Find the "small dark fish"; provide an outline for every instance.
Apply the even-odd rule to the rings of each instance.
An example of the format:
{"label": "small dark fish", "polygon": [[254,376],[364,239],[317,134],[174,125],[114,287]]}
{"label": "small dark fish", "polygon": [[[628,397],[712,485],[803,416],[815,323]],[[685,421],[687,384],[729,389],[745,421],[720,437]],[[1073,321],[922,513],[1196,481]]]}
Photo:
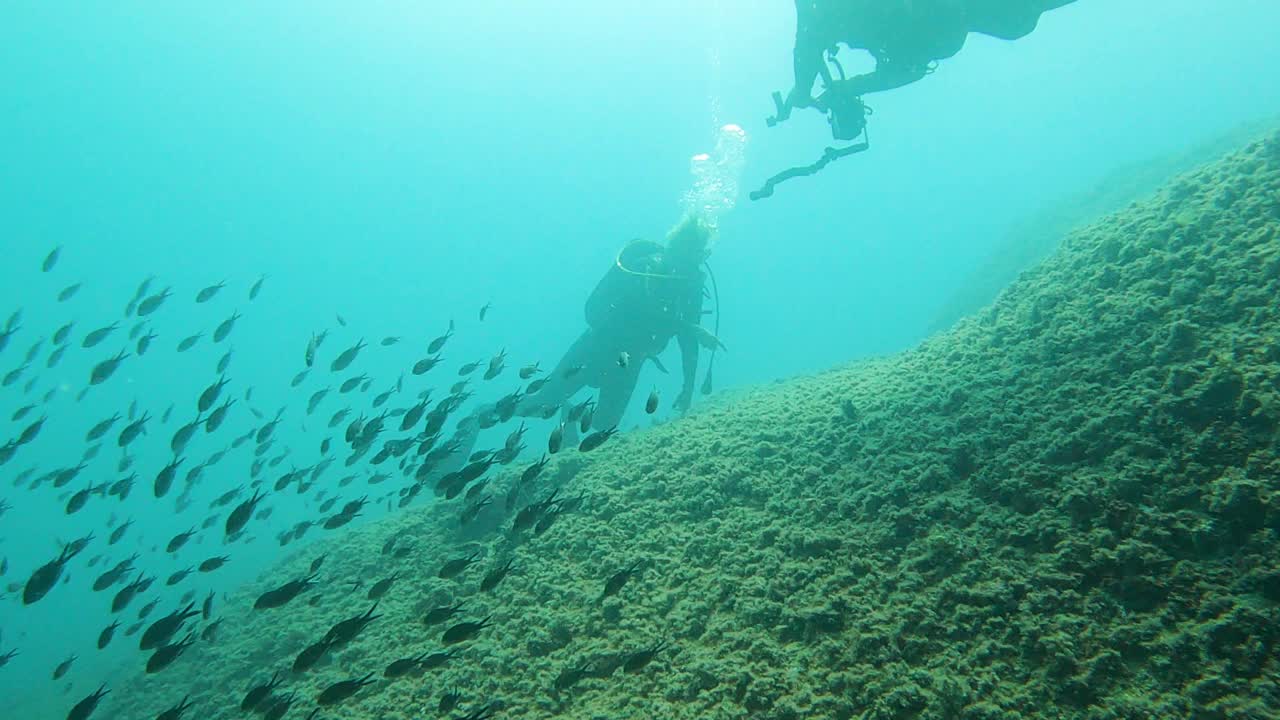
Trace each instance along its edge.
{"label": "small dark fish", "polygon": [[204,423],[206,419],[197,414],[197,417],[192,421],[181,426],[174,434],[171,439],[171,450],[176,455],[182,453],[198,428]]}
{"label": "small dark fish", "polygon": [[77,512],[84,507],[91,493],[102,488],[91,485],[90,486],[75,493],[69,498],[64,510],[65,514],[69,515]]}
{"label": "small dark fish", "polygon": [[147,650],[165,645],[180,630],[187,620],[199,614],[192,603],[163,617],[152,623],[142,635],[139,645],[140,650]]}
{"label": "small dark fish", "polygon": [[455,649],[445,652],[439,652],[428,655],[420,661],[420,667],[425,670],[430,669],[434,669],[442,666],[452,659],[457,656],[459,651]]}
{"label": "small dark fish", "polygon": [[422,375],[429,371],[441,362],[442,358],[438,355],[431,355],[416,362],[411,371],[414,376]]}
{"label": "small dark fish", "polygon": [[355,344],[341,353],[331,362],[330,368],[332,372],[338,372],[344,370],[355,360],[361,349],[365,347],[364,340],[362,339]]}
{"label": "small dark fish", "polygon": [[178,704],[160,713],[155,720],[181,720],[182,715],[190,708],[189,695],[183,698]]}
{"label": "small dark fish", "polygon": [[172,292],[172,288],[167,288],[160,293],[152,295],[142,299],[138,304],[136,312],[139,317],[144,317],[150,315],[161,307],[167,298],[171,296]]}
{"label": "small dark fish", "polygon": [[56,265],[60,257],[62,246],[55,246],[46,256],[41,265],[42,272],[50,272]]}
{"label": "small dark fish", "polygon": [[121,524],[114,529],[110,535],[108,541],[108,545],[114,545],[121,539],[127,530],[132,524],[134,520],[130,519]]}
{"label": "small dark fish", "polygon": [[187,351],[193,347],[203,336],[203,332],[201,332],[187,337],[180,341],[177,347],[177,352],[182,353]]}
{"label": "small dark fish", "polygon": [[228,368],[232,358],[233,350],[228,350],[220,359],[216,367],[216,372],[223,376]]}
{"label": "small dark fish", "polygon": [[279,677],[279,673],[275,672],[269,681],[257,685],[248,690],[240,705],[240,710],[245,711],[249,711],[258,707],[279,685],[282,681]]}
{"label": "small dark fish", "polygon": [[368,590],[367,597],[370,600],[379,600],[387,593],[399,576],[398,572],[377,582]]}
{"label": "small dark fish", "polygon": [[436,354],[442,349],[444,345],[452,336],[454,332],[454,323],[451,318],[449,323],[449,327],[446,333],[433,339],[428,346],[428,354]]}
{"label": "small dark fish", "polygon": [[520,378],[526,380],[541,371],[540,370],[539,363],[535,363],[524,367],[520,369],[518,374]]}
{"label": "small dark fish", "polygon": [[122,361],[128,357],[127,351],[123,349],[115,356],[104,360],[95,365],[91,371],[90,380],[90,385],[97,385],[109,379],[116,371]]}
{"label": "small dark fish", "polygon": [[650,648],[634,653],[628,656],[623,665],[624,672],[629,673],[637,673],[649,664],[656,655],[668,646],[667,640],[663,640],[654,646]]}
{"label": "small dark fish", "polygon": [[208,624],[201,632],[201,639],[211,643],[215,641],[216,639],[217,632],[223,620],[221,617],[219,619]]}
{"label": "small dark fish", "polygon": [[58,346],[49,356],[46,361],[46,368],[51,369],[57,366],[65,353],[66,347],[65,345],[61,346]]}
{"label": "small dark fish", "polygon": [[104,649],[109,645],[113,638],[115,631],[119,626],[119,622],[117,621],[105,627],[99,634],[97,642],[97,647],[99,650]]}
{"label": "small dark fish", "polygon": [[255,490],[253,496],[248,500],[242,502],[229,514],[225,522],[224,531],[225,536],[230,537],[240,532],[251,518],[258,504],[265,496]]}
{"label": "small dark fish", "polygon": [[56,299],[60,302],[64,302],[75,296],[78,292],[82,285],[81,283],[75,283],[66,287],[59,292]]}
{"label": "small dark fish", "polygon": [[188,567],[188,568],[174,572],[166,579],[166,586],[172,586],[179,583],[192,573],[196,569],[193,567]]}
{"label": "small dark fish", "polygon": [[153,484],[153,490],[155,498],[161,498],[165,496],[171,488],[178,469],[185,459],[180,457],[175,456],[173,460],[158,473]]}
{"label": "small dark fish", "polygon": [[23,588],[23,605],[29,605],[42,599],[56,584],[61,577],[65,565],[78,554],[80,550],[76,548],[76,543],[65,545],[58,557],[46,563],[34,571]]}
{"label": "small dark fish", "polygon": [[193,528],[191,530],[177,534],[171,538],[166,547],[166,552],[171,554],[180,549],[195,535],[197,529]]}
{"label": "small dark fish", "polygon": [[137,420],[126,426],[121,432],[117,442],[118,446],[122,448],[126,447],[136,439],[138,435],[145,434],[145,426],[150,417],[148,413],[144,411],[143,415]]}
{"label": "small dark fish", "polygon": [[285,408],[282,407],[273,420],[265,424],[258,429],[254,436],[256,443],[260,446],[266,443],[270,440],[275,430],[279,423]]}
{"label": "small dark fish", "polygon": [[360,615],[353,616],[338,623],[331,627],[322,640],[332,645],[344,645],[354,639],[368,624],[381,617],[381,615],[373,615],[379,604],[375,602],[368,611]]}
{"label": "small dark fish", "polygon": [[328,554],[322,554],[313,560],[310,566],[310,572],[314,574],[320,569],[324,561]]}
{"label": "small dark fish", "polygon": [[480,592],[488,592],[492,590],[509,574],[513,567],[514,559],[510,559],[503,565],[495,568],[485,575],[480,584]]}
{"label": "small dark fish", "polygon": [[82,343],[82,348],[91,348],[99,344],[104,340],[119,327],[118,323],[112,323],[111,325],[97,329],[87,334]]}
{"label": "small dark fish", "polygon": [[19,436],[15,443],[17,445],[24,445],[29,443],[36,439],[42,429],[44,424],[47,420],[47,417],[43,416],[29,425],[28,425]]}
{"label": "small dark fish", "polygon": [[293,580],[283,585],[263,593],[255,602],[254,609],[272,609],[282,607],[302,593],[315,585],[316,572],[318,568],[314,561],[312,574],[306,577]]}
{"label": "small dark fish", "polygon": [[72,708],[68,713],[67,720],[87,720],[92,714],[103,697],[110,692],[104,682],[98,689],[78,702]]}
{"label": "small dark fish", "polygon": [[27,365],[23,365],[6,373],[2,381],[0,381],[0,386],[8,387],[12,385],[20,379],[23,373],[28,367]]}
{"label": "small dark fish", "polygon": [[53,335],[52,340],[55,345],[61,345],[65,342],[74,326],[76,322],[72,321],[60,327]]}
{"label": "small dark fish", "polygon": [[659,403],[659,397],[657,389],[655,387],[649,395],[645,404],[645,412],[648,414],[652,414],[657,410]]}
{"label": "small dark fish", "polygon": [[469,556],[451,560],[445,563],[438,572],[437,576],[442,579],[450,579],[459,575],[479,557],[481,552],[477,551]]}
{"label": "small dark fish", "polygon": [[339,393],[346,394],[362,384],[365,381],[369,379],[367,375],[362,374],[348,379],[339,386]]}
{"label": "small dark fish", "polygon": [[305,648],[296,656],[291,668],[295,672],[304,672],[314,667],[331,647],[331,643],[325,640],[321,640]]}
{"label": "small dark fish", "polygon": [[185,639],[177,643],[159,647],[148,660],[145,667],[145,672],[149,674],[159,672],[173,663],[194,641],[193,635],[189,634]]}
{"label": "small dark fish", "polygon": [[195,298],[195,303],[203,303],[208,301],[217,295],[219,291],[225,287],[225,280],[215,285],[209,286],[204,288],[198,292]]}
{"label": "small dark fish", "polygon": [[214,592],[210,591],[203,602],[201,612],[202,619],[207,621],[211,618],[213,611]]}
{"label": "small dark fish", "polygon": [[399,659],[394,661],[388,665],[384,671],[384,677],[391,679],[402,677],[411,673],[420,668],[422,663],[429,654],[425,652],[418,655]]}
{"label": "small dark fish", "polygon": [[397,336],[389,336],[385,337],[381,340],[381,345],[385,347],[395,345],[402,339]]}
{"label": "small dark fish", "polygon": [[619,571],[610,576],[607,580],[600,599],[602,600],[618,593],[622,588],[634,575],[642,563],[642,560],[638,560],[627,568]]}
{"label": "small dark fish", "polygon": [[442,634],[442,642],[447,645],[460,643],[474,638],[482,630],[492,625],[491,620],[491,615],[478,622],[465,622],[453,625]]}
{"label": "small dark fish", "polygon": [[533,482],[541,473],[549,462],[549,458],[544,455],[541,460],[532,464],[521,473],[520,484],[528,484]]}
{"label": "small dark fish", "polygon": [[223,376],[206,388],[201,394],[198,400],[198,411],[201,413],[208,411],[217,401],[221,390],[230,381]]}
{"label": "small dark fish", "polygon": [[319,346],[323,339],[324,335],[318,335],[313,333],[310,338],[307,345],[304,356],[304,361],[307,368],[311,368],[314,364],[315,356]]}
{"label": "small dark fish", "polygon": [[143,298],[138,304],[138,308],[137,313],[140,318],[145,318],[149,315],[160,309],[160,306],[173,295],[173,287],[166,287],[164,290]]}
{"label": "small dark fish", "polygon": [[584,437],[579,446],[580,452],[587,452],[597,448],[615,434],[617,433],[617,426],[604,430],[598,431]]}
{"label": "small dark fish", "polygon": [[559,517],[563,513],[558,504],[549,510],[539,518],[533,529],[534,535],[540,535],[546,532]]}
{"label": "small dark fish", "polygon": [[442,715],[448,714],[455,708],[461,699],[461,694],[455,690],[449,690],[442,695],[438,704],[438,712]]}
{"label": "small dark fish", "polygon": [[222,425],[230,408],[237,401],[233,398],[228,400],[214,410],[205,421],[205,427],[206,433],[213,433]]}
{"label": "small dark fish", "polygon": [[465,601],[449,606],[443,606],[435,607],[426,614],[423,620],[424,625],[432,625],[441,623],[448,619],[460,611],[465,604]]}
{"label": "small dark fish", "polygon": [[144,577],[140,572],[138,579],[122,588],[113,598],[111,608],[112,613],[120,612],[125,609],[139,593],[144,591],[143,587]]}
{"label": "small dark fish", "polygon": [[76,655],[72,655],[68,658],[56,666],[51,677],[55,680],[62,678],[70,669],[77,657]]}
{"label": "small dark fish", "polygon": [[267,276],[263,274],[251,287],[249,293],[249,300],[252,301],[258,296],[262,288],[264,282]]}
{"label": "small dark fish", "polygon": [[207,559],[200,564],[198,568],[198,572],[205,573],[213,572],[224,566],[229,559],[229,556],[216,556]]}
{"label": "small dark fish", "polygon": [[139,338],[136,345],[136,350],[139,356],[144,356],[149,349],[151,342],[159,336],[154,333],[149,333]]}
{"label": "small dark fish", "polygon": [[549,435],[548,442],[548,453],[555,454],[561,449],[563,442],[564,424],[562,423],[556,426]]}
{"label": "small dark fish", "polygon": [[552,686],[558,691],[565,691],[570,689],[584,678],[590,676],[595,670],[594,666],[588,665],[584,666],[577,666],[565,668],[557,677]]}
{"label": "small dark fish", "polygon": [[237,311],[223,321],[216,327],[212,337],[213,343],[220,343],[227,338],[234,328],[236,321],[242,317]]}
{"label": "small dark fish", "polygon": [[375,682],[372,678],[375,673],[370,673],[361,678],[344,680],[331,685],[321,692],[317,699],[317,703],[322,706],[332,705],[347,699],[364,687]]}

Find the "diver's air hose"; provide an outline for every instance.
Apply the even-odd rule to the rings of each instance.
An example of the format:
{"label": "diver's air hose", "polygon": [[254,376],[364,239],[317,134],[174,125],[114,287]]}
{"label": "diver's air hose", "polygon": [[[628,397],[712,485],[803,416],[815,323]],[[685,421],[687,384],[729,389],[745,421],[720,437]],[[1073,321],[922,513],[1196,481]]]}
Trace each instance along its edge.
{"label": "diver's air hose", "polygon": [[[703,265],[706,270],[712,286],[712,293],[715,306],[715,336],[719,339],[720,327],[720,304],[718,294],[718,287],[714,275],[708,261],[704,260]],[[712,347],[706,374],[700,390],[703,395],[709,395],[712,391],[712,373],[717,347]]]}

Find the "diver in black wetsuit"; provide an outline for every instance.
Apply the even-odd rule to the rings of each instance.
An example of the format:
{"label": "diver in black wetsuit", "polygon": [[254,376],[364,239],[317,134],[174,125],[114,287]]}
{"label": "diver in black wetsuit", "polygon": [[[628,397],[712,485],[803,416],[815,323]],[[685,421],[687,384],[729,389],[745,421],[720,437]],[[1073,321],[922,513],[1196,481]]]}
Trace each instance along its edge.
{"label": "diver in black wetsuit", "polygon": [[[513,415],[525,417],[547,417],[558,411],[567,415],[567,401],[585,386],[600,390],[590,427],[597,429],[610,429],[620,422],[633,394],[642,365],[647,359],[665,371],[658,358],[674,336],[681,350],[682,388],[673,406],[682,412],[688,409],[693,397],[700,347],[724,348],[716,336],[701,326],[705,276],[700,267],[708,256],[712,228],[697,218],[687,218],[669,233],[665,244],[637,239],[624,246],[585,304],[586,330],[574,341],[539,390],[519,400]],[[448,467],[469,456],[480,428],[496,424],[494,405],[487,405],[460,421],[454,439],[457,445]]]}
{"label": "diver in black wetsuit", "polygon": [[[782,120],[791,108],[814,107],[829,113],[835,139],[852,140],[862,132],[864,108],[855,100],[868,93],[893,89],[917,81],[929,73],[936,61],[952,57],[961,50],[969,33],[979,33],[1007,40],[1016,40],[1034,31],[1042,13],[1070,3],[1075,0],[796,0],[797,28],[793,60],[794,84],[776,119]],[[872,72],[847,78],[832,78],[823,56],[841,44],[869,51],[876,63]],[[816,99],[810,95],[815,78],[822,76],[826,90]]]}
{"label": "diver in black wetsuit", "polygon": [[701,326],[705,276],[700,267],[708,254],[709,228],[696,220],[686,220],[669,235],[666,245],[644,240],[633,240],[620,251],[614,264],[598,284],[585,305],[586,330],[570,347],[539,392],[526,398],[520,405],[526,415],[548,407],[559,407],[585,385],[600,390],[592,426],[603,430],[618,424],[633,393],[643,362],[650,359],[662,367],[657,358],[674,336],[680,346],[682,363],[682,389],[673,406],[682,411],[688,409],[692,399],[700,345],[716,346],[719,342]]}
{"label": "diver in black wetsuit", "polygon": [[[749,194],[753,200],[771,196],[774,186],[792,178],[814,174],[836,159],[866,150],[870,145],[865,134],[869,109],[862,100],[865,94],[890,90],[915,82],[932,72],[937,62],[958,54],[971,32],[1009,40],[1018,39],[1034,31],[1043,13],[1068,4],[1075,0],[796,0],[797,24],[793,60],[794,85],[785,97],[778,91],[773,96],[777,112],[766,121],[771,127],[788,119],[793,109],[814,108],[827,115],[834,140],[858,141],[844,147],[827,147],[821,159],[811,165],[793,168],[771,177],[761,189]],[[841,45],[869,52],[876,64],[871,72],[846,78],[836,56]],[[822,91],[814,98],[813,87],[817,78],[822,80]]]}

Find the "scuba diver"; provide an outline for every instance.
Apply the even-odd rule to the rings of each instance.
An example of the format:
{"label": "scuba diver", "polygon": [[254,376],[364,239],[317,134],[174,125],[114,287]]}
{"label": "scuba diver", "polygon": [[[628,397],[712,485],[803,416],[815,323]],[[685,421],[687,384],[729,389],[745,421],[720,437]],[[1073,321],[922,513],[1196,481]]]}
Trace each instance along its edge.
{"label": "scuba diver", "polygon": [[665,245],[650,241],[634,240],[624,246],[585,304],[585,319],[588,327],[571,346],[549,376],[548,382],[536,393],[525,398],[522,406],[532,410],[559,407],[585,385],[600,390],[592,425],[599,430],[613,427],[621,420],[635,388],[643,362],[649,360],[665,372],[658,358],[674,336],[680,348],[682,365],[682,389],[673,406],[680,411],[688,410],[692,400],[700,345],[712,349],[722,346],[716,336],[701,327],[705,275],[700,268],[708,257],[712,231],[703,221],[689,216],[670,232]]}
{"label": "scuba diver", "polygon": [[[672,407],[682,412],[691,407],[700,349],[705,347],[713,353],[701,391],[710,393],[711,369],[715,351],[724,347],[715,334],[702,327],[704,284],[708,274],[701,270],[707,260],[714,230],[708,223],[691,214],[668,233],[665,244],[635,239],[623,247],[584,305],[587,327],[568,349],[537,391],[522,397],[511,414],[523,417],[550,417],[559,412],[563,420],[569,413],[568,401],[585,386],[600,390],[589,427],[604,430],[618,426],[632,397],[644,362],[651,361],[663,372],[667,372],[658,357],[675,337],[681,352],[682,388]],[[494,404],[483,406],[459,422],[454,438],[455,450],[446,468],[469,457],[479,431],[505,419]],[[575,423],[565,422],[565,435],[572,439]]]}
{"label": "scuba diver", "polygon": [[[937,62],[959,53],[972,31],[1006,40],[1020,39],[1034,30],[1042,13],[1070,3],[1075,0],[796,0],[797,26],[793,60],[794,85],[784,100],[780,91],[772,94],[777,113],[766,122],[771,127],[788,119],[793,109],[814,108],[827,115],[834,139],[844,141],[863,140],[842,148],[827,147],[819,162],[785,171],[769,179],[761,190],[750,193],[753,200],[771,195],[775,185],[790,178],[814,174],[833,160],[868,149],[865,120],[871,113],[861,98],[866,94],[898,88],[916,81],[933,72]],[[836,56],[840,45],[869,52],[876,62],[873,71],[847,78]],[[814,80],[821,77],[824,89],[815,99],[812,94]]]}

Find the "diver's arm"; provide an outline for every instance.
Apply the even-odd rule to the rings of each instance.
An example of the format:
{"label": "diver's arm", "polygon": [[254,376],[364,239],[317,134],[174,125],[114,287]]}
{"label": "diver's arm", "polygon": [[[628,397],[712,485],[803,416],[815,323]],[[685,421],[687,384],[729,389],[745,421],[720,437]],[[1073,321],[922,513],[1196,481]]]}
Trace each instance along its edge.
{"label": "diver's arm", "polygon": [[[786,100],[785,111],[788,115],[791,109],[809,107],[814,103],[811,93],[814,81],[826,68],[823,54],[825,50],[814,39],[818,21],[814,0],[796,0],[797,25],[793,56],[793,67],[794,85]],[[778,120],[786,120],[784,116]],[[782,108],[779,115],[783,115]]]}

